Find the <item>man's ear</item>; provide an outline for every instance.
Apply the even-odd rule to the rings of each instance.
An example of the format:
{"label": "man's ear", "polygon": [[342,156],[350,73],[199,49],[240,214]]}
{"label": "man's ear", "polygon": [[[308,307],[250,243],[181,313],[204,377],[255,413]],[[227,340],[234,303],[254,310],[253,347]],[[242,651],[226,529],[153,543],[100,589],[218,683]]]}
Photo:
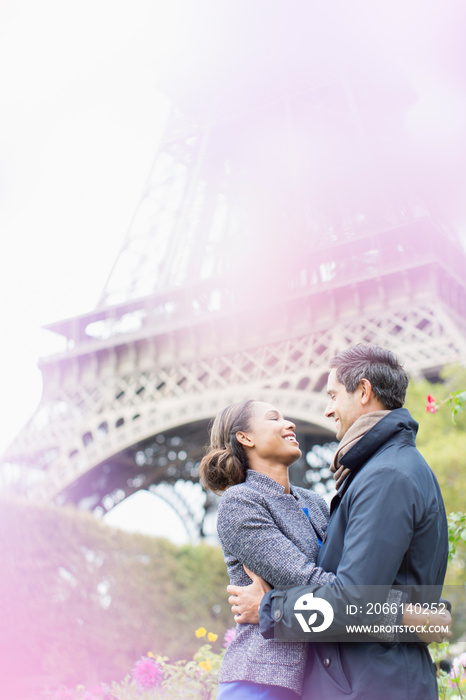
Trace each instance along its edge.
{"label": "man's ear", "polygon": [[363,405],[367,405],[370,401],[373,396],[372,386],[369,380],[364,378],[360,380],[361,402]]}
{"label": "man's ear", "polygon": [[250,435],[239,430],[236,434],[236,438],[239,443],[246,447],[251,447],[255,444],[254,443]]}

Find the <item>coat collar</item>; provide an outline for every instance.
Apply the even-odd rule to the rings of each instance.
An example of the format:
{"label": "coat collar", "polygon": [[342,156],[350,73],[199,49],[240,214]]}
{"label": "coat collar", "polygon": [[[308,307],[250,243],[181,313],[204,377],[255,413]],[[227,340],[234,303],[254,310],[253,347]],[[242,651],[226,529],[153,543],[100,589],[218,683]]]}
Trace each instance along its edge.
{"label": "coat collar", "polygon": [[[263,493],[270,495],[290,495],[288,494],[284,494],[284,487],[273,479],[253,469],[247,469],[246,476],[245,484],[252,486]],[[293,492],[291,486],[291,494]]]}
{"label": "coat collar", "polygon": [[392,410],[365,434],[340,460],[341,464],[351,470],[337,494],[332,498],[330,510],[331,514],[337,508],[350,485],[355,475],[377,451],[390,439],[398,434],[400,440],[415,446],[415,439],[419,425],[412,417],[407,409],[401,408]]}
{"label": "coat collar", "polygon": [[398,433],[402,436],[404,440],[411,444],[415,444],[415,439],[419,426],[417,422],[413,419],[408,411],[404,408],[392,410],[365,434],[341,459],[341,463],[352,471],[356,471],[363,466],[371,456],[391,438]]}

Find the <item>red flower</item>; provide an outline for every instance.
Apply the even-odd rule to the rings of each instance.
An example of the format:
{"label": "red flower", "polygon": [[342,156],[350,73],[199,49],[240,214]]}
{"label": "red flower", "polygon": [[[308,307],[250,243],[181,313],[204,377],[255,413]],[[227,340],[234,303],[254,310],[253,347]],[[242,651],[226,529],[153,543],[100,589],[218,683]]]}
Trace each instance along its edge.
{"label": "red flower", "polygon": [[155,688],[160,684],[163,678],[163,673],[159,665],[154,660],[144,657],[138,661],[133,668],[131,674],[133,679],[140,688],[145,689]]}
{"label": "red flower", "polygon": [[436,413],[437,411],[435,400],[434,396],[428,395],[427,397],[426,412]]}

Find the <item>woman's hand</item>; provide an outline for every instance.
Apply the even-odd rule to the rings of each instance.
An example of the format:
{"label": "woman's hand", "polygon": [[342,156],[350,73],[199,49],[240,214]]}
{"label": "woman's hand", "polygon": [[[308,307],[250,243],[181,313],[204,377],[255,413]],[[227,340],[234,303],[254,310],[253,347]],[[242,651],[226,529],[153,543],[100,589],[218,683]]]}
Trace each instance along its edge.
{"label": "woman's hand", "polygon": [[259,610],[260,604],[265,593],[271,590],[271,586],[260,577],[252,572],[245,566],[243,566],[246,573],[253,582],[246,586],[237,586],[231,585],[227,586],[227,590],[230,594],[228,601],[231,606],[235,621],[241,624],[258,624],[259,620]]}
{"label": "woman's hand", "polygon": [[434,611],[418,613],[413,612],[409,613],[405,611],[402,620],[403,625],[416,626],[416,634],[423,643],[427,644],[434,643],[441,643],[452,636],[451,630],[452,620],[452,616],[446,608],[443,612]]}

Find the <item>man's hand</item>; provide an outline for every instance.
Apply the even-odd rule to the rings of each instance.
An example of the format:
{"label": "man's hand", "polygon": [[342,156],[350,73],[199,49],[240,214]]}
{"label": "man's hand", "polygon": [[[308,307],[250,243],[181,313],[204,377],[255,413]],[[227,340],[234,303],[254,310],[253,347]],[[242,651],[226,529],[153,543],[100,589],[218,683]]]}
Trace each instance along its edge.
{"label": "man's hand", "polygon": [[252,583],[246,586],[238,586],[228,585],[227,590],[230,594],[228,601],[231,606],[235,621],[242,624],[250,623],[251,624],[258,624],[259,620],[259,607],[262,599],[265,593],[271,590],[271,586],[260,577],[252,572],[245,566],[243,566],[244,570],[252,581]]}

